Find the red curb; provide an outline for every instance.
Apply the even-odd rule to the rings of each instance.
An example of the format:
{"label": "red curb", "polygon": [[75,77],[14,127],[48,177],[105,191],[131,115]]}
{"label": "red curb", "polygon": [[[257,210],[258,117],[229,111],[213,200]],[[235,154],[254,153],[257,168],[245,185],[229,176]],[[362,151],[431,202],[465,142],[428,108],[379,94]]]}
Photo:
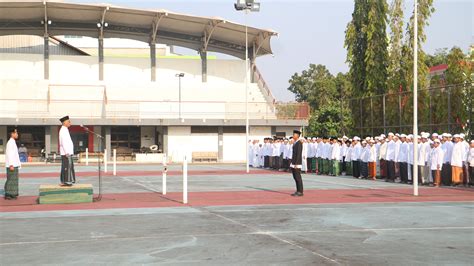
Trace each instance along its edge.
{"label": "red curb", "polygon": [[405,188],[397,189],[345,189],[323,190],[307,190],[304,197],[290,197],[291,191],[228,191],[194,192],[188,193],[189,204],[185,205],[181,203],[182,197],[181,192],[172,192],[165,196],[157,192],[104,194],[100,202],[75,204],[54,204],[38,205],[36,196],[29,196],[21,197],[17,200],[8,200],[0,199],[0,212],[17,212],[40,211],[67,210],[103,209],[126,208],[174,207],[183,206],[218,206],[231,205],[235,206],[248,205],[275,205],[298,204],[320,204],[343,203],[373,203],[426,202],[474,202],[474,190],[466,189],[420,188],[420,196],[412,196],[412,189]]}

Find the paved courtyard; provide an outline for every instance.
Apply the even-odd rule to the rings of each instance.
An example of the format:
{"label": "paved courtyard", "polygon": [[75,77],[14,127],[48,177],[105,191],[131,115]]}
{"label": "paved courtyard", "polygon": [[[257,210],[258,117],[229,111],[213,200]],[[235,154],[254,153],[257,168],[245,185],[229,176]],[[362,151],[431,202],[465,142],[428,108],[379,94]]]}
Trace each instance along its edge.
{"label": "paved courtyard", "polygon": [[[168,194],[162,196],[161,167],[156,165],[119,165],[116,177],[109,172],[103,175],[102,201],[85,204],[63,204],[41,205],[36,204],[39,184],[58,184],[59,165],[37,166],[26,166],[21,170],[20,197],[17,201],[0,200],[0,255],[3,265],[29,264],[116,264],[120,265],[145,264],[262,265],[471,265],[474,260],[474,190],[469,188],[420,188],[420,196],[413,197],[412,186],[344,177],[304,175],[305,197],[295,198],[290,196],[294,189],[294,183],[289,173],[252,169],[250,174],[246,174],[242,165],[209,164],[189,166],[189,204],[182,204],[182,178],[180,165],[171,165],[168,174]],[[98,190],[96,166],[76,166],[78,183],[92,183],[96,194]],[[2,172],[0,178],[2,185],[5,177]]]}

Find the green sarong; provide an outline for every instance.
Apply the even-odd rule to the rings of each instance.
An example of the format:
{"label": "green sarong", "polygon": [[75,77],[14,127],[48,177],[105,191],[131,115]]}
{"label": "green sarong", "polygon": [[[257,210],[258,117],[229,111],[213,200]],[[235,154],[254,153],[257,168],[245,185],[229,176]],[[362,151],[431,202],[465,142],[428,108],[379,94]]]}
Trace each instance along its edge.
{"label": "green sarong", "polygon": [[349,162],[345,162],[346,164],[346,176],[352,176],[352,165],[350,161]]}
{"label": "green sarong", "polygon": [[323,159],[323,169],[322,173],[324,174],[328,174],[328,161],[327,159]]}
{"label": "green sarong", "polygon": [[17,197],[19,194],[19,190],[18,179],[19,181],[18,174],[18,167],[15,167],[13,171],[12,170],[11,172],[9,168],[6,168],[7,179],[5,183],[4,189],[6,198],[7,197]]}
{"label": "green sarong", "polygon": [[316,171],[316,159],[314,156],[312,159],[312,170],[315,171]]}
{"label": "green sarong", "polygon": [[334,176],[338,176],[339,175],[340,163],[340,162],[336,160],[332,160],[332,173]]}

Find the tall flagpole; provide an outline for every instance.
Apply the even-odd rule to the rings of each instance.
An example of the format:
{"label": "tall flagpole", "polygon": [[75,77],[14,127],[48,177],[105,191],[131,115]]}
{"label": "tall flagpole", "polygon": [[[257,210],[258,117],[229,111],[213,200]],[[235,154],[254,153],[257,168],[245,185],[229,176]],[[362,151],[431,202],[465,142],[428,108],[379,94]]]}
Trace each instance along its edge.
{"label": "tall flagpole", "polygon": [[245,9],[245,14],[244,12],[245,20],[245,95],[246,93],[245,98],[246,120],[246,168],[246,172],[249,173],[249,151],[250,153],[249,146],[249,122],[248,101],[248,85],[249,81],[248,64],[248,34],[247,21],[247,17],[248,9]]}
{"label": "tall flagpole", "polygon": [[414,80],[413,88],[414,86],[413,93],[413,136],[414,134],[413,143],[414,160],[413,165],[413,195],[418,197],[418,101],[418,96],[417,87],[418,77],[417,79],[418,71],[417,65],[418,55],[418,23],[417,18],[418,20],[417,10],[418,4],[416,0],[414,2],[414,46],[413,44],[414,53],[413,76],[414,74],[413,82]]}

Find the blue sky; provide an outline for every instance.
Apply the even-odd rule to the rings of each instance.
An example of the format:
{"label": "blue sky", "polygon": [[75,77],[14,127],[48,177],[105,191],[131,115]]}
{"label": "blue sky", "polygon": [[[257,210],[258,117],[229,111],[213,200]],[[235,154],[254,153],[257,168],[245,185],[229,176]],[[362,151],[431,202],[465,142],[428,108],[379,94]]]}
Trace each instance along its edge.
{"label": "blue sky", "polygon": [[[326,65],[333,74],[340,72],[347,72],[346,51],[343,46],[345,29],[347,24],[351,19],[354,3],[350,0],[261,0],[261,12],[250,14],[247,18],[247,23],[252,26],[273,29],[279,33],[279,37],[273,39],[272,43],[274,56],[265,56],[257,59],[257,65],[276,98],[282,101],[290,101],[294,99],[293,95],[287,89],[289,85],[288,81],[295,72],[300,72],[308,67],[310,63]],[[467,52],[474,41],[473,33],[474,21],[474,0],[434,0],[436,10],[430,20],[430,25],[426,28],[427,40],[423,47],[426,52],[432,53],[438,48],[458,46]],[[239,23],[244,23],[245,19],[243,14],[234,10],[233,6],[234,0],[169,0],[159,1],[101,0],[97,1],[84,0],[70,2],[93,3],[101,2],[130,7],[140,8],[167,9],[172,11],[204,16],[218,16]],[[413,0],[405,0],[405,14],[407,21],[413,10]],[[195,54],[194,50],[177,50],[191,54]]]}

